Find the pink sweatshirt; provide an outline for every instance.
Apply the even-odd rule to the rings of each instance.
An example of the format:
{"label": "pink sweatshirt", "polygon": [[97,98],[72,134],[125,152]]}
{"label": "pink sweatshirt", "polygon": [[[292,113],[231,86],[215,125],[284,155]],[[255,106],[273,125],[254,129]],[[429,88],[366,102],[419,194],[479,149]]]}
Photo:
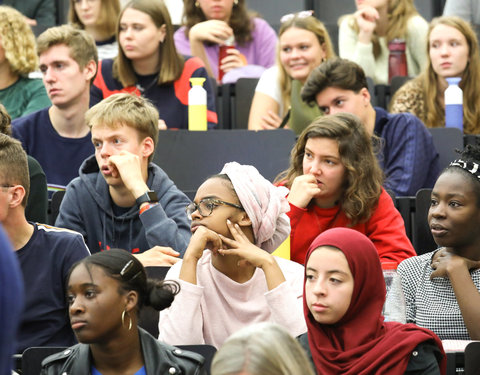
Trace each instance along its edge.
{"label": "pink sweatshirt", "polygon": [[303,291],[304,267],[295,262],[276,257],[275,258],[285,277],[286,281],[274,289],[268,291],[264,274],[262,270],[257,268],[252,278],[248,281],[241,284],[234,281],[214,268],[211,262],[211,251],[205,251],[197,266],[197,285],[191,284],[178,279],[182,261],[175,264],[166,275],[166,279],[171,279],[179,281],[181,290],[169,309],[163,310],[160,314],[159,333],[159,340],[174,345],[209,344],[219,348],[228,337],[238,330],[248,325],[259,322],[270,321],[277,323],[285,327],[291,335],[295,337],[307,331],[304,318],[302,297]]}

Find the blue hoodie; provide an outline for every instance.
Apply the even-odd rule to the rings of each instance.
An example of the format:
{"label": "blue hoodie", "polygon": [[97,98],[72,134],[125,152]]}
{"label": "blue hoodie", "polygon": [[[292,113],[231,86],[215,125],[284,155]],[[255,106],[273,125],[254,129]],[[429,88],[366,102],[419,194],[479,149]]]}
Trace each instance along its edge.
{"label": "blue hoodie", "polygon": [[134,253],[141,253],[157,245],[171,247],[183,256],[191,236],[189,221],[185,212],[185,208],[190,202],[186,195],[179,190],[162,169],[153,163],[149,163],[147,184],[150,189],[156,191],[160,203],[139,215],[139,208],[136,204],[120,214],[115,214],[106,181],[100,172],[94,155],[85,160],[80,167],[79,176],[69,183],[61,205],[59,215],[56,221],[56,226],[68,228],[82,233],[92,254],[97,252],[114,248],[120,248],[128,250]]}

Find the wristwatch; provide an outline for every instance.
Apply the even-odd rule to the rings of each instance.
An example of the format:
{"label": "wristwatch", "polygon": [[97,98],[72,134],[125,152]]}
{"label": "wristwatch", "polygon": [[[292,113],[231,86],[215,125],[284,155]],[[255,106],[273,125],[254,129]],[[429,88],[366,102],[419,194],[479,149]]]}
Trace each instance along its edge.
{"label": "wristwatch", "polygon": [[156,203],[159,201],[157,196],[156,192],[152,190],[149,190],[143,194],[136,199],[136,202],[139,207],[142,203]]}

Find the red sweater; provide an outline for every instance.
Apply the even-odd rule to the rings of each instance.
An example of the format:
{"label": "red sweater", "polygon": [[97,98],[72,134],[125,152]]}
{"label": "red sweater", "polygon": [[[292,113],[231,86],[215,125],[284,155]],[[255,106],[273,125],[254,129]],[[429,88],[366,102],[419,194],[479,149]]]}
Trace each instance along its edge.
{"label": "red sweater", "polygon": [[[377,249],[381,261],[394,261],[398,263],[405,259],[416,255],[415,251],[406,234],[403,220],[400,214],[394,206],[392,199],[386,191],[382,189],[378,204],[368,221],[356,225],[351,228],[363,233],[371,239]],[[310,245],[319,234],[328,229],[336,227],[345,227],[349,226],[350,221],[338,206],[326,209],[311,204],[306,208],[300,208],[290,204],[291,210],[287,213],[291,221],[291,233],[290,237],[291,251],[291,260],[304,264],[306,253]]]}

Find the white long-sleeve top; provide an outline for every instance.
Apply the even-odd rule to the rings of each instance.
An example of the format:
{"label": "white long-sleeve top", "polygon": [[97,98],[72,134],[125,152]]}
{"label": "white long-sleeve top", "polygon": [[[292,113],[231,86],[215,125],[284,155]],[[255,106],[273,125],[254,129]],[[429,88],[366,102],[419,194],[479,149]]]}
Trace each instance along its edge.
{"label": "white long-sleeve top", "polygon": [[302,297],[303,293],[304,267],[295,262],[276,257],[275,258],[285,277],[286,281],[269,291],[263,271],[257,268],[252,278],[244,283],[237,283],[216,269],[211,262],[211,252],[206,250],[197,265],[197,285],[180,280],[179,275],[182,261],[175,264],[167,273],[166,278],[178,281],[181,286],[181,290],[170,307],[160,313],[159,332],[159,340],[175,345],[209,344],[219,348],[228,337],[238,330],[248,325],[259,322],[270,321],[277,323],[285,327],[291,335],[295,337],[307,331],[304,318]]}
{"label": "white long-sleeve top", "polygon": [[[366,44],[358,42],[358,35],[352,26],[354,21],[353,16],[347,16],[342,21],[339,27],[339,53],[340,57],[354,61],[363,68],[365,75],[372,78],[376,84],[388,84],[388,62],[389,54],[388,45],[385,37],[380,37],[379,42],[381,51],[379,56],[375,59],[373,52],[373,43]],[[417,76],[424,68],[428,61],[427,54],[427,41],[428,25],[427,21],[420,16],[416,15],[409,18],[407,23],[406,48],[406,53],[408,76],[413,77]]]}

